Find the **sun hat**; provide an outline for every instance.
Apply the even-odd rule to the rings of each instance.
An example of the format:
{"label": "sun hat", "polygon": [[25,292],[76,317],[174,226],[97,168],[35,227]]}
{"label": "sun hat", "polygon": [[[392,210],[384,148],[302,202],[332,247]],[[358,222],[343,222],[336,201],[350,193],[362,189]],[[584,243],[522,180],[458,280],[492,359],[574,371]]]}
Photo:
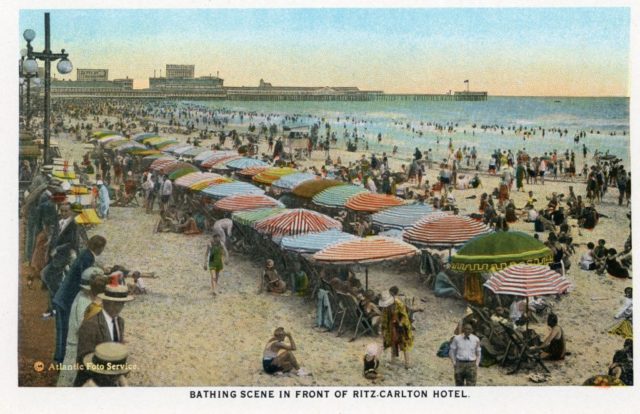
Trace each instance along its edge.
{"label": "sun hat", "polygon": [[381,350],[380,346],[376,343],[370,343],[366,346],[365,355],[365,360],[370,361],[376,357],[379,357]]}
{"label": "sun hat", "polygon": [[104,293],[98,294],[98,297],[102,299],[102,300],[120,302],[127,302],[133,300],[134,298],[133,296],[129,295],[128,288],[125,286],[118,285],[118,286],[107,285]]}
{"label": "sun hat", "polygon": [[89,371],[105,375],[120,375],[128,373],[130,370],[127,363],[128,351],[127,347],[123,344],[118,342],[105,342],[97,345],[94,352],[86,355],[83,359],[84,366]]}
{"label": "sun hat", "polygon": [[103,270],[98,267],[94,266],[88,268],[83,271],[81,275],[80,286],[82,289],[89,290],[91,289],[90,285],[94,278],[98,276],[104,275]]}
{"label": "sun hat", "polygon": [[379,301],[379,306],[382,307],[387,307],[393,304],[394,303],[394,299],[391,295],[391,294],[387,292],[383,292]]}

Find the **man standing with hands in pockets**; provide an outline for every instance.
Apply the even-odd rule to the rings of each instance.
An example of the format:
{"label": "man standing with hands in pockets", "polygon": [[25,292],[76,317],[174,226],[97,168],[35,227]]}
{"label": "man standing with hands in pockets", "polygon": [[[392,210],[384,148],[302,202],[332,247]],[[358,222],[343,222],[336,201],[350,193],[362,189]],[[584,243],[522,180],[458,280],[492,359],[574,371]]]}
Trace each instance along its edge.
{"label": "man standing with hands in pockets", "polygon": [[481,347],[479,338],[472,334],[474,328],[469,324],[465,324],[463,328],[463,333],[455,336],[451,341],[449,354],[454,366],[455,386],[475,386],[477,377],[477,369],[480,363],[481,355]]}

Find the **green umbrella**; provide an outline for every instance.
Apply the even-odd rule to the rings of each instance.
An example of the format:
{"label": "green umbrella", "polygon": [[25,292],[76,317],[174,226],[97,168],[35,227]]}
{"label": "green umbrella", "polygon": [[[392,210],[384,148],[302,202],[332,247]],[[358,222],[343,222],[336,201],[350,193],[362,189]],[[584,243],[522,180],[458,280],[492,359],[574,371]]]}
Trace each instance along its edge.
{"label": "green umbrella", "polygon": [[192,166],[190,167],[182,167],[172,172],[168,175],[169,179],[173,181],[174,180],[188,174],[199,171],[196,167]]}

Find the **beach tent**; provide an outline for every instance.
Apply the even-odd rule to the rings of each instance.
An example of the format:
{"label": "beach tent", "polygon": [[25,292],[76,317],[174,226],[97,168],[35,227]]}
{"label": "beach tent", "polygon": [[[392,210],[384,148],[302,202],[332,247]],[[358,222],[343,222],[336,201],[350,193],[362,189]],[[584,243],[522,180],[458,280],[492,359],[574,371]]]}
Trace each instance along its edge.
{"label": "beach tent", "polygon": [[219,199],[221,198],[239,194],[264,194],[264,190],[253,185],[243,182],[231,182],[227,183],[217,184],[206,188],[202,190],[202,194],[212,198]]}
{"label": "beach tent", "polygon": [[385,208],[403,205],[405,201],[398,197],[390,195],[367,192],[362,192],[348,199],[345,205],[346,208],[357,212],[374,213]]}
{"label": "beach tent", "polygon": [[474,237],[491,232],[492,230],[482,222],[473,219],[467,216],[454,215],[448,214],[432,214],[421,220],[414,225],[405,230],[404,241],[420,246],[436,248],[450,248],[462,245]]}
{"label": "beach tent", "polygon": [[311,199],[316,195],[329,188],[337,186],[345,185],[347,183],[340,181],[328,179],[320,179],[314,180],[305,181],[299,184],[293,188],[292,193],[296,196],[306,199]]}
{"label": "beach tent", "polygon": [[288,175],[293,174],[298,172],[296,169],[287,167],[271,167],[259,173],[252,178],[253,181],[262,184],[266,185],[270,185],[282,177]]}
{"label": "beach tent", "polygon": [[266,208],[236,212],[232,213],[232,219],[233,221],[246,226],[253,226],[255,223],[274,215],[278,214],[286,210],[285,208]]}
{"label": "beach tent", "polygon": [[365,188],[353,185],[344,185],[340,186],[333,186],[313,196],[313,203],[321,206],[333,208],[340,208],[344,207],[349,198],[361,193],[369,191],[365,189]]}
{"label": "beach tent", "polygon": [[284,176],[277,180],[272,183],[272,186],[281,190],[290,191],[302,183],[311,180],[317,180],[318,178],[315,174],[298,172],[288,175]]}
{"label": "beach tent", "polygon": [[214,204],[214,208],[224,211],[230,212],[246,210],[253,210],[263,208],[284,207],[284,205],[277,200],[265,195],[259,194],[240,194],[223,198]]}
{"label": "beach tent", "polygon": [[268,163],[261,160],[255,158],[241,157],[227,162],[226,165],[228,167],[235,170],[240,170],[251,167],[268,166]]}
{"label": "beach tent", "polygon": [[315,211],[304,209],[288,209],[280,213],[255,223],[254,227],[258,232],[269,235],[274,238],[279,238],[285,236],[297,235],[307,233],[320,232],[332,229],[342,229],[342,224],[338,221],[330,217]]}
{"label": "beach tent", "polygon": [[371,215],[371,223],[381,229],[405,229],[413,225],[417,222],[429,215],[443,213],[443,212],[434,210],[432,206],[427,204],[418,203],[416,204],[402,205],[388,208]]}
{"label": "beach tent", "polygon": [[317,252],[337,243],[349,240],[356,239],[356,236],[336,229],[332,229],[318,233],[310,233],[294,236],[289,236],[283,237],[280,243],[282,249],[302,253],[311,254]]}

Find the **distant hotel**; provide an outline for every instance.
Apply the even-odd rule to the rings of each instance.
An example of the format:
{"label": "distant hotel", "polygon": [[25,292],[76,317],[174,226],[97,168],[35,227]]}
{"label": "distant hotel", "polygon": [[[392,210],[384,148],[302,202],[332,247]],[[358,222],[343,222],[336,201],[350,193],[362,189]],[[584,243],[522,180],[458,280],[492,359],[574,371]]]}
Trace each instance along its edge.
{"label": "distant hotel", "polygon": [[329,86],[315,87],[275,86],[261,79],[257,87],[236,87],[224,86],[224,80],[215,75],[195,77],[195,65],[186,65],[166,64],[165,77],[150,77],[148,89],[133,90],[133,79],[126,78],[108,81],[108,69],[77,69],[77,81],[52,80],[52,97],[59,98],[172,99],[191,100],[226,100],[267,101],[371,101],[375,100],[392,101],[483,101],[487,99],[487,92],[458,91],[445,94],[387,94],[378,90],[361,90],[356,87],[333,87]]}

